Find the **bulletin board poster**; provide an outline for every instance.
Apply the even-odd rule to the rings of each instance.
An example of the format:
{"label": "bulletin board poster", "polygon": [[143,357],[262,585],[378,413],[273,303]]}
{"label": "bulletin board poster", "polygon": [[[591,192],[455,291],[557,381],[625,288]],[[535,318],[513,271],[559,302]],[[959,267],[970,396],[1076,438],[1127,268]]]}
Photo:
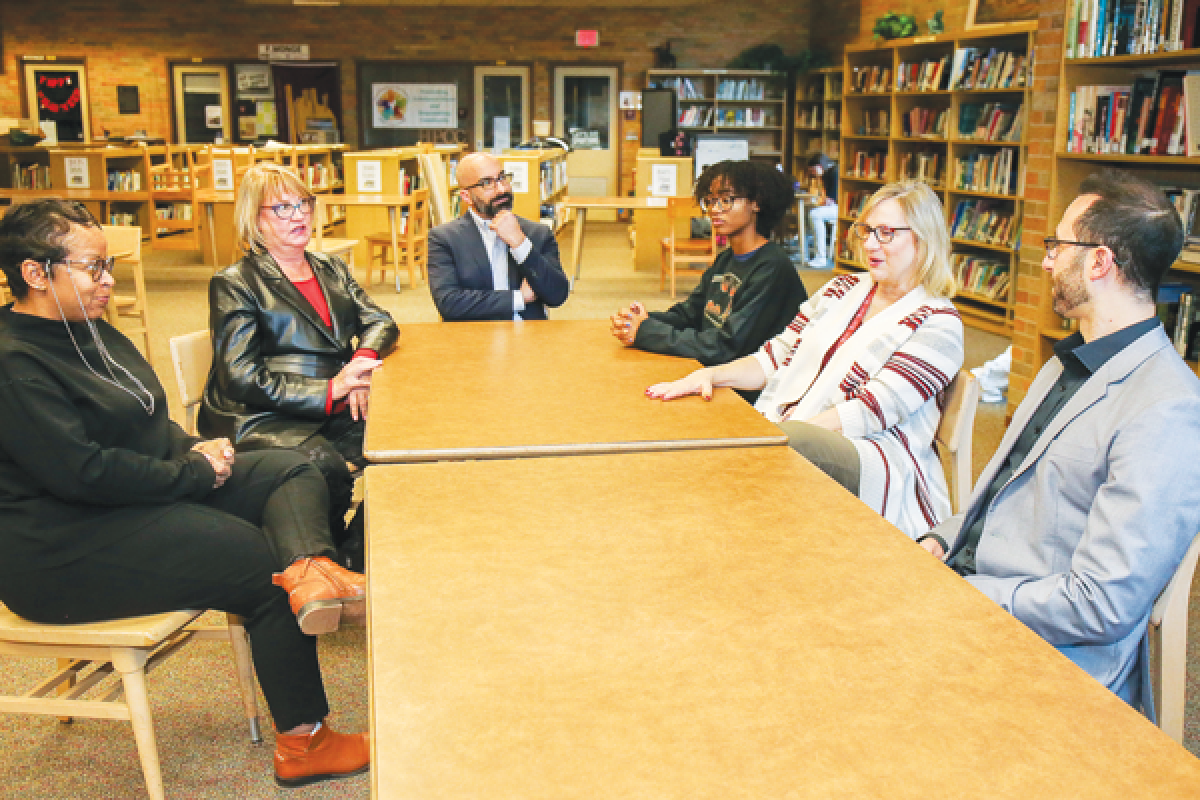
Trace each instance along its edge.
{"label": "bulletin board poster", "polygon": [[457,128],[457,84],[403,83],[374,83],[372,87],[372,123],[375,128]]}

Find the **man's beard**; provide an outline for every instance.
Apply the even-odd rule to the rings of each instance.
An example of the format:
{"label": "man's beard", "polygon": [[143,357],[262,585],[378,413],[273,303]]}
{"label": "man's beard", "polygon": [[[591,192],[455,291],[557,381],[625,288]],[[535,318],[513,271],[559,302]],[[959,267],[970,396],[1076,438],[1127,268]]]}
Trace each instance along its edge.
{"label": "man's beard", "polygon": [[1082,278],[1085,258],[1085,254],[1081,253],[1073,259],[1071,265],[1065,271],[1054,277],[1052,289],[1053,309],[1058,315],[1065,315],[1090,299],[1088,293],[1087,288]]}
{"label": "man's beard", "polygon": [[489,201],[481,204],[478,210],[482,212],[482,216],[488,219],[494,218],[499,211],[507,210],[511,210],[513,203],[513,196],[511,192],[506,192],[498,194]]}

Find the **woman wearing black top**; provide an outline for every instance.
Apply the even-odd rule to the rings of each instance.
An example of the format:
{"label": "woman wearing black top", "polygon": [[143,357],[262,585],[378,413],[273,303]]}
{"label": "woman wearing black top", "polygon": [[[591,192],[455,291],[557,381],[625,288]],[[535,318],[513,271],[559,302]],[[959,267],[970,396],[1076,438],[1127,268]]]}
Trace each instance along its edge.
{"label": "woman wearing black top", "polygon": [[103,232],[87,210],[77,203],[48,199],[17,207],[0,222],[0,264],[16,302],[0,310],[0,600],[16,614],[43,623],[87,622],[190,608],[219,609],[244,616],[258,677],[278,730],[274,763],[278,782],[289,787],[366,770],[370,751],[365,735],[339,735],[321,724],[328,711],[313,634],[336,629],[343,610],[362,611],[366,581],[332,563],[327,494],[321,473],[297,452],[273,451],[236,455],[228,439],[203,441],[187,435],[168,416],[165,393],[151,368],[128,339],[101,319],[114,283]]}

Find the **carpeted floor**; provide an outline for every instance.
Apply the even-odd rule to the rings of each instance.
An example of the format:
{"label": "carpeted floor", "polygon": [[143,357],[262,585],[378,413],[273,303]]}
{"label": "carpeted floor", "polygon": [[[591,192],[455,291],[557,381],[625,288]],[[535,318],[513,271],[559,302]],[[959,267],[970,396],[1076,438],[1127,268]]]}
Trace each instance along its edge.
{"label": "carpeted floor", "polygon": [[[147,677],[168,797],[202,800],[224,798],[366,798],[369,794],[369,776],[296,790],[277,790],[271,778],[272,732],[264,719],[265,744],[256,747],[249,744],[227,646],[199,642]],[[146,796],[131,730],[127,723],[84,719],[65,726],[53,718],[0,715],[0,796],[18,798],[133,798]],[[635,299],[653,309],[666,308],[673,301],[658,289],[658,274],[633,272],[624,225],[595,223],[589,226],[583,276],[566,305],[550,314],[556,319],[603,319]],[[171,400],[172,414],[181,418],[167,342],[170,337],[207,327],[206,270],[192,253],[146,252],[152,342],[150,355]],[[336,729],[365,730],[367,726],[367,690],[365,636],[360,628],[321,638],[321,655]],[[397,291],[377,285],[371,294],[403,324],[438,321],[427,287]],[[981,404],[977,413],[973,451],[974,475],[978,475],[1003,435],[1005,406]],[[18,693],[34,683],[50,662],[0,657],[0,693]],[[1001,353],[1008,340],[967,328],[966,367],[977,366]],[[1200,754],[1195,706],[1189,703],[1188,746]],[[831,277],[829,272],[805,270],[801,273],[810,293]],[[569,249],[570,227],[559,240]],[[695,283],[684,278],[682,292]]]}

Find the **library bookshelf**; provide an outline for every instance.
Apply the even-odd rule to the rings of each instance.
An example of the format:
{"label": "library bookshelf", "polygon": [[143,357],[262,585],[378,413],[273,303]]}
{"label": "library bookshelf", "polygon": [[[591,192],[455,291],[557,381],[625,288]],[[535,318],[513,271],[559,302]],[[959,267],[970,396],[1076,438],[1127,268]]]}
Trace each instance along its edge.
{"label": "library bookshelf", "polygon": [[[954,301],[967,325],[1003,335],[1011,334],[1014,316],[1014,283],[1019,258],[1025,170],[1028,153],[1028,115],[1032,111],[1033,37],[1036,22],[1014,24],[999,30],[923,36],[848,48],[844,55],[839,171],[838,273],[857,272],[864,268],[852,258],[848,238],[858,210],[873,192],[892,180],[913,179],[925,181],[941,199],[952,234],[953,259],[962,286]],[[960,88],[959,73],[973,77],[969,88]]]}
{"label": "library bookshelf", "polygon": [[743,136],[747,139],[751,158],[765,160],[785,169],[788,117],[788,73],[758,70],[706,69],[648,69],[646,75],[646,88],[674,88],[677,94],[679,113],[678,128],[689,133],[719,133]]}
{"label": "library bookshelf", "polygon": [[566,223],[567,215],[564,205],[568,187],[567,172],[567,152],[556,147],[540,150],[507,150],[500,158],[503,171],[512,173],[513,211],[516,215],[532,221],[541,221],[557,233]]}
{"label": "library bookshelf", "polygon": [[826,67],[797,75],[794,96],[792,161],[791,174],[803,182],[809,158],[818,153],[822,153],[836,162],[841,158],[841,123],[843,79],[842,67]]}
{"label": "library bookshelf", "polygon": [[[1134,55],[1082,58],[1064,58],[1061,62],[1057,105],[1052,178],[1048,224],[1055,226],[1066,208],[1078,194],[1080,185],[1087,176],[1103,168],[1115,168],[1131,173],[1164,187],[1200,189],[1200,158],[1183,155],[1156,155],[1067,151],[1068,131],[1072,129],[1071,97],[1080,87],[1103,86],[1131,87],[1135,78],[1142,75],[1154,76],[1159,70],[1200,70],[1200,48]],[[1045,273],[1040,277],[1038,311],[1036,319],[1037,336],[1036,367],[1041,367],[1053,354],[1053,345],[1073,331],[1072,325],[1053,310],[1051,277]],[[1165,282],[1189,284],[1194,291],[1200,291],[1200,265],[1177,259],[1165,278]],[[1196,361],[1190,361],[1192,368],[1200,373]],[[1194,152],[1194,143],[1188,142],[1188,148]]]}

